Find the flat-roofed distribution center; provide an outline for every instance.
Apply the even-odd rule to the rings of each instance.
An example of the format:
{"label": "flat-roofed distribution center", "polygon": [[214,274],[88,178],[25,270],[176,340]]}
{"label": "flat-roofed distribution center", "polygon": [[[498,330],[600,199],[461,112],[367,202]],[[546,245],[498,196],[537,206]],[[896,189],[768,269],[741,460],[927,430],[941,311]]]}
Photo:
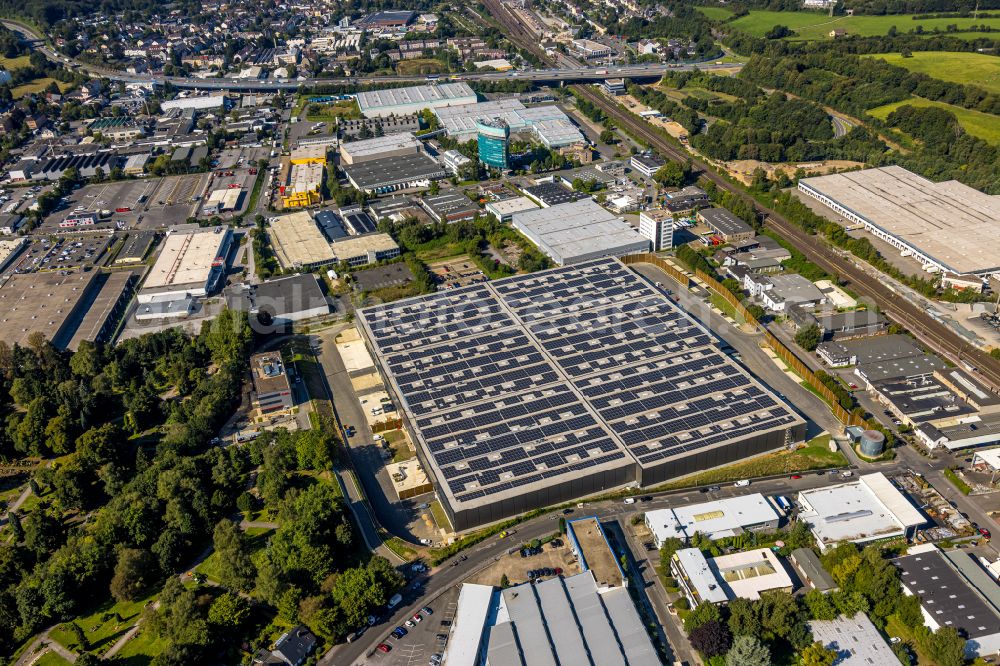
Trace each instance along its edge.
{"label": "flat-roofed distribution center", "polygon": [[909,251],[918,259],[939,269],[959,274],[980,274],[1000,271],[1000,197],[986,194],[954,180],[936,183],[896,165],[803,179],[799,183],[799,190],[820,201],[842,216],[865,227],[869,232],[903,251]]}
{"label": "flat-roofed distribution center", "polygon": [[462,530],[523,512],[632,483],[648,485],[775,449],[804,437],[805,422],[771,392],[719,350],[711,334],[658,290],[614,258],[602,258],[561,268],[484,283],[361,309],[358,319],[383,368],[456,529]]}

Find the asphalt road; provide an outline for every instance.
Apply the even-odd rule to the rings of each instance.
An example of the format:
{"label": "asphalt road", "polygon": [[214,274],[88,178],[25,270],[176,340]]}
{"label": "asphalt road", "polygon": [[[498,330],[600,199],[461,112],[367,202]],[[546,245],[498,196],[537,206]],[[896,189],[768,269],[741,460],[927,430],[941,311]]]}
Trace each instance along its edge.
{"label": "asphalt road", "polygon": [[[56,52],[44,42],[43,38],[26,25],[6,19],[0,22],[35,43],[35,47],[51,61],[66,65],[75,66],[88,73],[111,80],[129,83],[154,83],[160,85],[168,82],[177,87],[210,90],[260,91],[295,90],[303,86],[307,88],[328,84],[375,84],[385,82],[409,81],[420,82],[428,80],[426,76],[373,76],[326,78],[306,78],[286,81],[224,78],[193,79],[184,77],[134,75],[73,60]],[[490,72],[456,73],[442,76],[439,81],[478,81],[521,80],[537,82],[600,81],[608,77],[617,77],[658,79],[665,71],[705,70],[741,68],[740,64],[702,63],[678,65],[657,64],[590,67],[564,67],[512,72]]]}

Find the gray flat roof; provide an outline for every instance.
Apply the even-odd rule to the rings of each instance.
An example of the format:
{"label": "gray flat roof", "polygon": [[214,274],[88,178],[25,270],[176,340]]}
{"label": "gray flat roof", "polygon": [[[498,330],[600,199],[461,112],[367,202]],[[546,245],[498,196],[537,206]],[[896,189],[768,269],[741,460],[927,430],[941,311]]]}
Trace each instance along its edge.
{"label": "gray flat roof", "polygon": [[901,570],[901,581],[912,594],[919,596],[923,607],[937,624],[964,630],[971,639],[1000,633],[1000,614],[957,570],[939,549],[933,546],[931,550],[896,558],[892,562]]}
{"label": "gray flat roof", "polygon": [[631,253],[648,251],[650,242],[621,218],[609,212],[591,199],[587,198],[546,208],[518,212],[513,215],[512,224],[558,264],[564,265],[604,255],[620,256]]}
{"label": "gray flat roof", "polygon": [[936,183],[898,166],[884,167],[804,179],[799,183],[802,190],[815,192],[835,202],[885,233],[895,237],[904,243],[959,274],[982,273],[1000,269],[1000,197],[986,194],[954,180]]}
{"label": "gray flat roof", "polygon": [[947,367],[946,363],[937,356],[929,354],[911,356],[881,361],[876,361],[858,365],[858,372],[870,383],[888,379],[916,377],[927,375]]}
{"label": "gray flat roof", "polygon": [[354,272],[351,277],[362,291],[371,291],[387,287],[404,285],[414,281],[414,276],[405,262],[394,263]]}
{"label": "gray flat roof", "polygon": [[838,586],[831,576],[824,568],[819,558],[811,548],[799,548],[791,553],[791,559],[795,566],[802,571],[812,586],[821,591],[835,590]]}
{"label": "gray flat roof", "polygon": [[396,156],[371,160],[357,164],[344,165],[343,169],[353,183],[360,189],[366,190],[392,186],[414,180],[443,178],[448,174],[434,159],[423,153],[415,153],[406,155]]}
{"label": "gray flat roof", "polygon": [[450,102],[472,99],[463,103],[470,103],[476,101],[476,94],[467,83],[449,83],[437,85],[423,85],[400,88],[393,88],[357,93],[357,99],[360,110],[364,113],[388,107],[407,106],[426,108],[442,105],[446,105]]}
{"label": "gray flat roof", "polygon": [[698,215],[717,232],[726,235],[731,235],[749,233],[753,233],[753,228],[730,211],[723,208],[707,208],[699,211]]}
{"label": "gray flat roof", "polygon": [[833,357],[856,357],[858,365],[922,355],[925,353],[908,336],[899,334],[866,337],[848,340],[823,342],[819,345],[826,353]]}

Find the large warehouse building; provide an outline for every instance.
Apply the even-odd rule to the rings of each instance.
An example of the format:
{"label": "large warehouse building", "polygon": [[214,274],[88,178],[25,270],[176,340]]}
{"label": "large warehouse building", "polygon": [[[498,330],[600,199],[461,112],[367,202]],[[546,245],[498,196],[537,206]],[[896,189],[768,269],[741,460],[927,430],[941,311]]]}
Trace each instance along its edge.
{"label": "large warehouse building", "polygon": [[650,251],[650,242],[622,219],[612,214],[592,200],[588,198],[544,208],[515,213],[512,217],[512,225],[536,245],[558,265],[567,265],[605,256],[619,256]]}
{"label": "large warehouse building", "polygon": [[529,132],[548,148],[556,148],[584,142],[585,138],[578,128],[560,108],[554,105],[526,107],[517,99],[505,99],[474,104],[435,109],[435,113],[449,137],[461,142],[476,138],[477,134],[476,120],[487,118],[498,118],[504,121],[512,133]]}
{"label": "large warehouse building", "polygon": [[356,164],[378,159],[411,155],[421,152],[421,144],[412,133],[398,133],[364,140],[345,142],[340,145],[341,165],[348,165]]}
{"label": "large warehouse building", "polygon": [[374,118],[393,116],[402,116],[419,112],[425,109],[435,109],[443,107],[475,104],[478,100],[476,93],[465,83],[450,83],[437,85],[424,85],[401,88],[394,88],[363,92],[356,94],[360,111],[365,117]]}
{"label": "large warehouse building", "polygon": [[268,235],[277,260],[283,269],[308,269],[334,263],[335,257],[330,245],[309,213],[305,211],[301,211],[270,219]]}
{"label": "large warehouse building", "polygon": [[976,275],[984,279],[990,274],[1000,275],[1000,197],[988,195],[956,181],[936,183],[897,166],[877,168],[799,180],[799,191],[818,200],[849,221],[862,225],[871,234],[921,261],[926,270],[962,275]]}
{"label": "large warehouse building", "polygon": [[358,319],[382,366],[416,442],[425,468],[436,479],[438,494],[457,529],[464,530],[538,508],[633,483],[646,486],[779,448],[804,436],[805,422],[742,368],[720,352],[713,337],[688,314],[615,259],[603,259],[361,309]]}
{"label": "large warehouse building", "polygon": [[98,287],[98,271],[74,272],[59,271],[12,275],[0,288],[0,338],[9,344],[25,345],[33,333],[41,333],[57,347],[66,348],[81,320],[86,313]]}
{"label": "large warehouse building", "polygon": [[138,296],[138,302],[143,303],[178,301],[190,297],[203,297],[215,290],[225,274],[226,260],[232,240],[232,230],[228,227],[200,227],[196,224],[172,227],[163,242],[161,251],[148,275]]}

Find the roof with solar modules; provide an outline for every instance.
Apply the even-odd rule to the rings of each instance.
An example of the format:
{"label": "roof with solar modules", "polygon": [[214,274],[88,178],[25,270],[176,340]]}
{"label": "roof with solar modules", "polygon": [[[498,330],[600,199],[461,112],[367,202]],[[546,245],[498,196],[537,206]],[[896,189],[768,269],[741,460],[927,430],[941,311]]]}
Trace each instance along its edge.
{"label": "roof with solar modules", "polygon": [[[651,284],[611,257],[528,275],[523,275],[363,309],[358,317],[399,398],[403,410],[451,510],[514,499],[509,514],[573,498],[553,495],[555,486],[569,482],[577,498],[596,490],[577,479],[600,476],[599,484],[656,483],[656,469],[679,475],[676,461],[690,459],[702,469],[748,455],[743,447],[722,454],[718,451],[766,434],[769,450],[786,443],[785,430],[800,438],[805,423],[783,402],[719,350],[713,336]],[[540,494],[532,500],[523,498],[534,491]]]}

